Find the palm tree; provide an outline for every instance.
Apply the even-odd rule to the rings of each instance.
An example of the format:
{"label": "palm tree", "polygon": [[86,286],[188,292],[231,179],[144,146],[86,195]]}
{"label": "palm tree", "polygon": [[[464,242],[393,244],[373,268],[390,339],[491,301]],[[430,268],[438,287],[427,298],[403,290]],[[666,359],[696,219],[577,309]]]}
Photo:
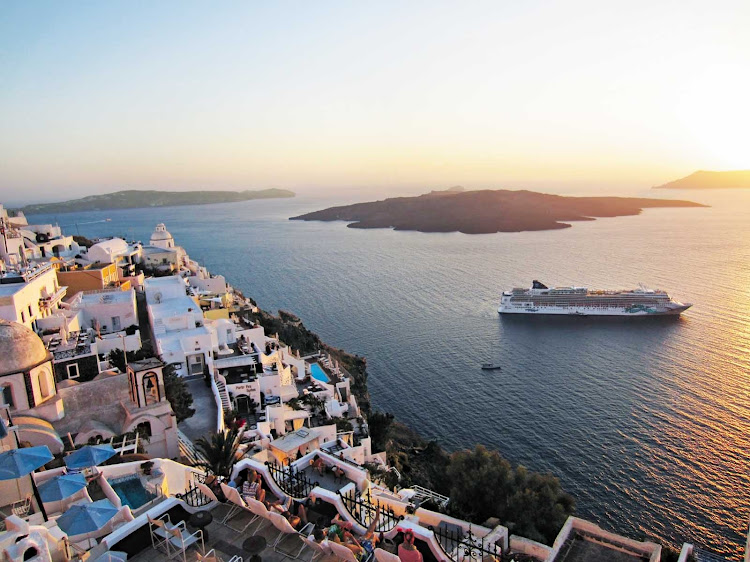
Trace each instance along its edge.
{"label": "palm tree", "polygon": [[235,462],[240,438],[240,432],[236,429],[228,429],[221,432],[217,432],[212,434],[209,439],[202,437],[196,440],[195,444],[197,449],[204,455],[206,461],[198,464],[217,475],[228,477],[231,473],[232,468]]}

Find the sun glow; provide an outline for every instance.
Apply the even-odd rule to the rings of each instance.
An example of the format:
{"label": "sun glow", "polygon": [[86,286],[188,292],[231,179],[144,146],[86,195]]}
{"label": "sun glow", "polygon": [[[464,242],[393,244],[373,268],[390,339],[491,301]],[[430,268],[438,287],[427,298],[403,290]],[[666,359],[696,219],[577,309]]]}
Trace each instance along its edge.
{"label": "sun glow", "polygon": [[694,76],[678,106],[681,120],[701,152],[705,155],[705,161],[716,169],[750,169],[750,112],[747,105],[750,94],[750,77],[745,70],[737,65],[724,64],[712,67],[699,74]]}

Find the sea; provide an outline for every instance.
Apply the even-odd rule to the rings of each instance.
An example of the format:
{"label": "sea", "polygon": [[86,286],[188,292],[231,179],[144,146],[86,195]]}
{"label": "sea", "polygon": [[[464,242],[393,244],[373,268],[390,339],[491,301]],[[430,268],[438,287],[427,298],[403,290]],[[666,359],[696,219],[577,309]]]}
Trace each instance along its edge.
{"label": "sea", "polygon": [[[156,224],[162,222],[190,255],[269,310],[292,310],[326,342],[367,358],[372,403],[452,451],[480,444],[495,449],[512,462],[555,475],[577,501],[577,514],[619,534],[680,546],[684,540],[738,561],[743,554],[750,506],[750,191],[649,191],[624,195],[683,198],[711,205],[707,208],[649,209],[639,215],[578,222],[563,230],[475,235],[351,229],[341,222],[288,221],[290,216],[363,199],[349,194],[196,206],[29,216],[33,222],[58,223],[66,233],[90,237],[119,235],[147,243]],[[663,288],[680,301],[694,303],[680,318],[595,319],[591,318],[502,317],[496,313],[501,290],[529,286],[535,278],[551,286],[585,286],[593,288]],[[482,371],[481,363],[500,363],[501,371]]]}

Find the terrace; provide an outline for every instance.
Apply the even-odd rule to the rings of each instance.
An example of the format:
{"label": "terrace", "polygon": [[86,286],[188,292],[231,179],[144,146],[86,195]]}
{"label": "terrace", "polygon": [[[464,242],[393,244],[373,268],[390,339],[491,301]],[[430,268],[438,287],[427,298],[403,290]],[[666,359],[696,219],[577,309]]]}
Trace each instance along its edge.
{"label": "terrace", "polygon": [[92,354],[92,346],[91,335],[85,331],[74,332],[69,333],[65,341],[59,336],[53,336],[47,345],[48,350],[53,354],[55,361],[59,361],[85,355]]}
{"label": "terrace", "polygon": [[[272,546],[279,534],[277,528],[265,521],[251,523],[253,515],[243,511],[231,519],[232,526],[240,529],[247,526],[246,532],[239,532],[231,527],[220,523],[230,511],[229,504],[221,504],[212,510],[212,522],[205,528],[209,539],[205,546],[206,551],[212,550],[225,562],[235,556],[248,560],[250,553],[243,548],[243,544],[251,536],[264,537],[266,546],[259,554],[263,562],[280,562],[293,556],[302,545],[301,539],[294,537],[286,538],[280,543],[278,552]],[[163,552],[147,548],[134,556],[127,559],[136,562],[165,562],[175,559],[169,557]],[[198,529],[191,525],[188,511],[174,509],[175,517],[170,517],[173,523],[179,520],[186,521],[189,532],[194,532]],[[332,562],[338,559],[332,555],[324,555],[315,561]],[[309,560],[313,554],[309,549],[302,552],[300,559]],[[198,560],[196,549],[187,555],[187,561]],[[149,534],[141,532],[141,540],[146,544],[150,544]],[[313,513],[314,517],[325,517],[324,515]]]}

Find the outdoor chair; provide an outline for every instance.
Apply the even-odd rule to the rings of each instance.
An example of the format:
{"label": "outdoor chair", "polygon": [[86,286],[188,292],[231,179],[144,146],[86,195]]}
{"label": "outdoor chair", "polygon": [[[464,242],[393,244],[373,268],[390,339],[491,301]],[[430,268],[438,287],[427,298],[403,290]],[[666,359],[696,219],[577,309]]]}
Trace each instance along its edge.
{"label": "outdoor chair", "polygon": [[266,521],[270,522],[270,512],[262,502],[252,499],[248,499],[247,505],[249,510],[259,519],[259,525],[251,535],[255,535],[263,526]]}
{"label": "outdoor chair", "polygon": [[166,513],[156,519],[152,519],[148,514],[149,529],[151,538],[152,546],[155,550],[162,550],[169,556],[169,530],[174,528],[177,526],[172,524],[168,513]]}
{"label": "outdoor chair", "polygon": [[301,536],[302,541],[314,552],[313,556],[309,562],[314,562],[318,558],[328,555],[333,554],[328,544],[328,541],[324,539],[324,540],[319,543],[309,536]]}
{"label": "outdoor chair", "polygon": [[215,494],[209,487],[202,483],[195,483],[199,491],[212,502],[222,503]]}
{"label": "outdoor chair", "polygon": [[307,537],[313,530],[315,526],[311,523],[306,523],[304,527],[300,530],[295,529],[283,515],[275,512],[269,512],[269,518],[274,527],[280,532],[271,546],[274,550],[292,558],[297,559],[301,553],[306,548],[307,544],[303,539],[302,545],[295,555],[292,555],[283,551],[279,547],[280,543],[287,538],[295,536],[302,538]]}
{"label": "outdoor chair", "polygon": [[191,534],[187,530],[183,520],[172,528],[167,529],[168,535],[168,539],[167,543],[168,549],[168,558],[174,558],[182,554],[183,562],[187,562],[187,550],[193,545],[197,546],[200,545],[201,552],[205,552],[205,544],[203,538],[203,533],[200,529]]}
{"label": "outdoor chair", "polygon": [[[232,513],[232,517],[225,517],[224,524],[233,530],[242,533],[257,519],[258,515],[250,509],[244,499],[240,495],[237,489],[221,484],[223,492],[229,503],[231,503],[237,509]],[[245,513],[250,516],[250,520],[241,529],[231,526],[228,521],[239,513]]]}
{"label": "outdoor chair", "polygon": [[[333,541],[329,541],[329,546],[333,554],[340,560],[347,562],[359,562],[353,552],[347,547],[342,544]],[[368,558],[363,558],[361,562],[365,562]]]}
{"label": "outdoor chair", "polygon": [[11,510],[12,514],[16,516],[21,518],[25,518],[29,515],[31,508],[31,497],[26,497],[25,499],[14,502],[11,506]]}
{"label": "outdoor chair", "polygon": [[400,562],[400,558],[397,555],[380,548],[376,548],[374,551],[374,557],[377,562]]}

